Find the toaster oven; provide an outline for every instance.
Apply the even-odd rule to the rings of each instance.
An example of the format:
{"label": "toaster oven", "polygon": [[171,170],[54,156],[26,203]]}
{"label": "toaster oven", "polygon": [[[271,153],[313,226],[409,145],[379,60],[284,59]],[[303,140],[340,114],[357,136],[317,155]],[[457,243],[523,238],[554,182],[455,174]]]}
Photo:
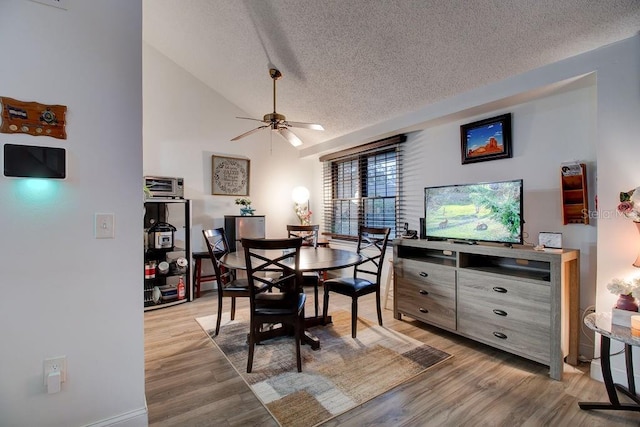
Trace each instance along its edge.
{"label": "toaster oven", "polygon": [[144,185],[149,191],[150,198],[169,198],[180,199],[184,198],[184,178],[176,177],[144,176]]}

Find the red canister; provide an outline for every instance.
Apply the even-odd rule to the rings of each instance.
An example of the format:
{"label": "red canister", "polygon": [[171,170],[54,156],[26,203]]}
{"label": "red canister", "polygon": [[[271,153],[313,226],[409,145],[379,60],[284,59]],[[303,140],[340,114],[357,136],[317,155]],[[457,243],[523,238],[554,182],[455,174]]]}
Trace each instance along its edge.
{"label": "red canister", "polygon": [[150,279],[155,278],[155,263],[146,263],[145,266],[145,279]]}

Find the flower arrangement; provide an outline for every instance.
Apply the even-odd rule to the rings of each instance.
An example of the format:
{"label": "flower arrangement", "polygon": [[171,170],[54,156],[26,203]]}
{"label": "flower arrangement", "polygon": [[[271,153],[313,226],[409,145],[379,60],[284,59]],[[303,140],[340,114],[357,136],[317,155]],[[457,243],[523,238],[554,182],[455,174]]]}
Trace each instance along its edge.
{"label": "flower arrangement", "polygon": [[614,307],[616,309],[634,312],[638,312],[639,308],[637,300],[640,296],[640,276],[632,279],[626,280],[615,278],[610,281],[607,285],[607,289],[615,295],[618,295],[618,299]]}
{"label": "flower arrangement", "polygon": [[299,219],[301,223],[301,225],[310,225],[312,212],[307,208],[309,207],[296,203],[295,202],[294,207],[295,212]]}
{"label": "flower arrangement", "polygon": [[249,207],[251,204],[251,200],[248,198],[238,198],[236,199],[235,200],[235,204],[240,205],[247,207]]}
{"label": "flower arrangement", "polygon": [[640,222],[640,186],[627,192],[620,192],[620,202],[617,208],[618,212],[622,213],[625,217],[630,219],[635,222]]}
{"label": "flower arrangement", "polygon": [[625,280],[617,278],[612,279],[607,285],[607,289],[614,295],[632,295],[635,297],[640,297],[640,276],[631,280]]}

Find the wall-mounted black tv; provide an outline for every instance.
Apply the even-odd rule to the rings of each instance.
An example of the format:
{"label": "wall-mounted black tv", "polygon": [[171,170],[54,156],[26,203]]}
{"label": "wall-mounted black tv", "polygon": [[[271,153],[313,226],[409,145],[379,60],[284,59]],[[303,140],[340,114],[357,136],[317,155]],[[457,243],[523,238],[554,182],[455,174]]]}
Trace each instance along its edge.
{"label": "wall-mounted black tv", "polygon": [[468,242],[472,243],[477,241],[510,244],[522,244],[523,218],[523,179],[506,181],[429,187],[425,187],[425,234],[428,239],[443,239]]}

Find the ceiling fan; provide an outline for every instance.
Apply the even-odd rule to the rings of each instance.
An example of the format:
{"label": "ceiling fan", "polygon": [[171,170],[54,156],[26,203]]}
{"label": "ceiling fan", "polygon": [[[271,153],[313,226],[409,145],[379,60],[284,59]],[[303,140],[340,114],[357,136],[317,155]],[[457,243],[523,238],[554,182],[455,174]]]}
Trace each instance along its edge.
{"label": "ceiling fan", "polygon": [[323,126],[319,124],[297,122],[287,121],[285,116],[276,112],[276,81],[282,77],[282,73],[278,69],[271,68],[269,71],[270,75],[273,80],[273,113],[265,114],[263,120],[243,117],[236,117],[242,119],[258,121],[265,124],[231,139],[231,141],[235,141],[254,133],[263,129],[270,128],[281,136],[295,147],[300,146],[302,142],[289,128],[293,127],[310,129],[315,130],[324,130]]}

